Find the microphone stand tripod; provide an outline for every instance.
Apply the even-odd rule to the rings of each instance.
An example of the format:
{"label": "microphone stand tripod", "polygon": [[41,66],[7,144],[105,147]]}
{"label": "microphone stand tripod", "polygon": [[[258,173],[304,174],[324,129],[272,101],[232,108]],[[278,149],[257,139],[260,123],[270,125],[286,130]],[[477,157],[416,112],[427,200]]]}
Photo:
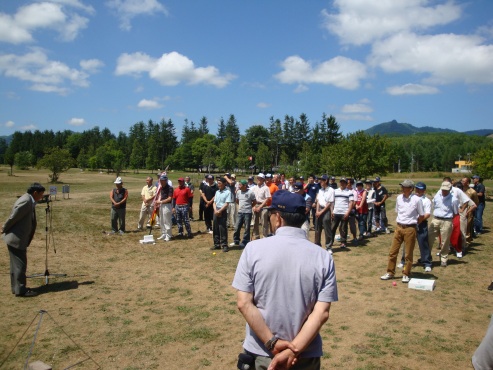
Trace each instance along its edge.
{"label": "microphone stand tripod", "polygon": [[[46,203],[45,214],[46,223],[45,224],[45,272],[42,274],[35,274],[28,277],[39,277],[44,276],[46,286],[49,282],[49,276],[60,277],[65,277],[68,275],[61,273],[63,274],[50,274],[48,267],[48,260],[49,240],[50,238],[49,227],[52,223],[52,220],[50,210],[50,204],[51,200],[49,194],[39,203]],[[55,254],[56,252],[55,243],[53,238],[53,247]]]}

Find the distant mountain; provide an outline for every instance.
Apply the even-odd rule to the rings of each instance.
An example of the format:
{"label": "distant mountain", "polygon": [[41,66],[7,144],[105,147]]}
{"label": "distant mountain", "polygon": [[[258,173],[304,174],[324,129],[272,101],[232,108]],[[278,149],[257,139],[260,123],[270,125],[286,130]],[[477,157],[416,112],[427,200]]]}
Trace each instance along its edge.
{"label": "distant mountain", "polygon": [[[458,133],[458,131],[447,129],[436,128],[428,126],[421,127],[417,127],[412,125],[408,123],[400,123],[393,119],[392,121],[379,124],[365,130],[366,133],[372,135],[378,134],[383,135],[410,135],[418,133]],[[473,135],[485,136],[493,134],[493,130],[487,129],[481,129],[483,130],[478,130],[463,132],[464,134]]]}

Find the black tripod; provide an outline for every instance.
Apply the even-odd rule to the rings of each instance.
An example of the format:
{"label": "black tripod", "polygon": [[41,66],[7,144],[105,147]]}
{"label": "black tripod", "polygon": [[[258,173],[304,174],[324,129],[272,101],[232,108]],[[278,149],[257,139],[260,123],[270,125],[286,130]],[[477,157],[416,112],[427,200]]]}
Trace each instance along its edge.
{"label": "black tripod", "polygon": [[50,235],[52,240],[54,252],[56,253],[56,249],[54,240],[53,235],[50,230],[52,223],[52,213],[50,209],[50,201],[51,203],[50,195],[45,195],[43,199],[38,203],[46,203],[45,214],[46,223],[45,226],[45,273],[34,274],[28,277],[32,278],[35,277],[40,277],[45,276],[45,284],[49,283],[49,276],[60,277],[66,277],[66,274],[50,274],[48,267],[48,253],[50,241]]}

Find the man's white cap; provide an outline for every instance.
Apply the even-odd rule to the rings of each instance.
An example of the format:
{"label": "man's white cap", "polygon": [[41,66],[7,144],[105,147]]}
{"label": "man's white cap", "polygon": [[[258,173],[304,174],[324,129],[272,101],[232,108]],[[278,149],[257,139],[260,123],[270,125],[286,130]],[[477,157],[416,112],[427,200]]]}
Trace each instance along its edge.
{"label": "man's white cap", "polygon": [[122,180],[121,177],[117,177],[115,181],[113,182],[116,184],[122,184]]}
{"label": "man's white cap", "polygon": [[265,175],[262,173],[260,173],[256,176],[259,178],[265,179]]}

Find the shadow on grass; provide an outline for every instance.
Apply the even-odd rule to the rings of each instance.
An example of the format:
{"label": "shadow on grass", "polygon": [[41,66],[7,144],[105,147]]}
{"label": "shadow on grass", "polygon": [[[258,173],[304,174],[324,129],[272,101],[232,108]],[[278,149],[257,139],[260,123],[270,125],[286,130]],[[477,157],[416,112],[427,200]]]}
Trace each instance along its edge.
{"label": "shadow on grass", "polygon": [[40,286],[40,287],[35,289],[36,292],[40,294],[44,294],[54,292],[58,292],[76,289],[78,289],[79,286],[84,285],[90,285],[94,284],[94,281],[88,281],[80,282],[73,280],[75,281],[66,281],[60,282],[50,283],[47,285]]}

